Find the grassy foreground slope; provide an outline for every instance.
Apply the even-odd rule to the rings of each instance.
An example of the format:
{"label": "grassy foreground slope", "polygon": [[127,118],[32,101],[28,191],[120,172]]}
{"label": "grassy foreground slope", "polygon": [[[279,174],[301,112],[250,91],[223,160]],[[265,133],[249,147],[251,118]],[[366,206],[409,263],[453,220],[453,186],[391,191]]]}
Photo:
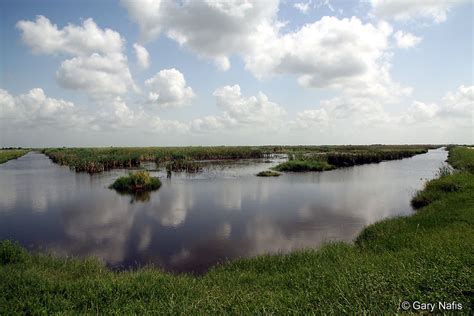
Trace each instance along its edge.
{"label": "grassy foreground slope", "polygon": [[22,156],[26,154],[29,150],[19,149],[1,149],[0,152],[0,164],[4,163],[10,160],[15,159]]}
{"label": "grassy foreground slope", "polygon": [[[299,251],[288,255],[271,255],[241,260],[215,268],[202,277],[169,275],[151,267],[132,272],[112,272],[94,260],[61,259],[45,255],[32,255],[11,242],[2,242],[0,248],[0,314],[20,312],[39,313],[75,312],[102,313],[152,313],[211,314],[272,313],[282,314],[293,313],[363,313],[378,314],[397,313],[401,301],[439,302],[461,302],[463,312],[470,315],[473,311],[474,219],[474,175],[464,169],[431,182],[425,189],[432,191],[432,201],[412,216],[386,220],[367,227],[353,245],[338,243],[327,245],[318,250]],[[449,161],[455,166],[474,162],[474,150],[464,148],[451,150]],[[445,181],[456,184],[456,190],[444,191]]]}

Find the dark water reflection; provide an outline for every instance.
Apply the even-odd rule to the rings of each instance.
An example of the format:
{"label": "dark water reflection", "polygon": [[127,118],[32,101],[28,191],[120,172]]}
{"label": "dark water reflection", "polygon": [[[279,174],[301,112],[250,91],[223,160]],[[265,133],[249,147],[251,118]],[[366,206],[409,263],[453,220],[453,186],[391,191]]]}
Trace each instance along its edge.
{"label": "dark water reflection", "polygon": [[162,178],[163,187],[145,197],[130,197],[108,189],[109,184],[128,171],[116,170],[92,176],[71,171],[66,167],[56,165],[43,155],[33,152],[0,166],[0,239],[13,239],[32,249],[48,250],[61,255],[96,256],[111,266],[124,268],[152,263],[171,271],[201,272],[218,262],[238,257],[274,252],[284,252],[307,247],[318,247],[322,242],[338,240],[351,241],[366,225],[387,217],[405,215],[412,213],[409,201],[414,192],[422,186],[425,180],[434,177],[438,168],[447,157],[444,150],[433,150],[428,153],[411,158],[319,173],[285,174],[277,178],[261,178],[253,176],[259,171],[265,170],[275,164],[258,161],[241,161],[219,167],[210,166],[209,170],[194,176],[180,175],[167,180],[165,173],[153,172]]}

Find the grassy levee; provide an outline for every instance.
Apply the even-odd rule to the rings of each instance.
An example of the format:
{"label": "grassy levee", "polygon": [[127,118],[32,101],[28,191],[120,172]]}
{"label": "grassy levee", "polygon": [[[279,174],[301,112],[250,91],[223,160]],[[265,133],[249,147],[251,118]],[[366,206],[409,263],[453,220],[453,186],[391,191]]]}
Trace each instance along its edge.
{"label": "grassy levee", "polygon": [[[271,314],[345,314],[349,313],[392,314],[400,312],[398,305],[403,301],[438,302],[460,302],[465,315],[473,313],[474,220],[474,173],[461,169],[453,174],[429,182],[423,192],[430,191],[433,197],[427,205],[419,209],[413,216],[388,219],[369,226],[359,235],[354,244],[336,243],[326,245],[318,250],[304,250],[285,255],[268,255],[239,260],[216,267],[203,276],[171,275],[151,267],[125,272],[112,272],[93,259],[84,260],[59,258],[42,254],[29,254],[22,248],[8,241],[0,243],[0,314],[15,313],[106,313],[135,314],[154,313],[179,314],[247,314],[252,313]],[[449,160],[453,166],[467,165],[474,160],[474,150],[462,149],[462,154],[457,154],[455,149],[451,149]],[[445,191],[441,182],[454,182],[456,189]]]}
{"label": "grassy levee", "polygon": [[1,149],[0,152],[0,164],[4,163],[10,160],[15,159],[24,155],[29,152],[29,150],[21,149]]}

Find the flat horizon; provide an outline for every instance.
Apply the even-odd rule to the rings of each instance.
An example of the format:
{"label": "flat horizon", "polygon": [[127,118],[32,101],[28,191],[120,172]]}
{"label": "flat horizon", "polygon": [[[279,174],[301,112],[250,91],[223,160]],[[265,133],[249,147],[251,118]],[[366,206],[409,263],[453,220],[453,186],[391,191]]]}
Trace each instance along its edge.
{"label": "flat horizon", "polygon": [[19,0],[0,2],[0,17],[2,21],[2,57],[0,61],[0,147],[23,146],[47,147],[128,146],[191,146],[287,144],[383,144],[474,143],[474,99],[472,30],[474,26],[472,1],[434,1],[421,5],[417,2],[394,5],[392,1],[365,0],[346,2],[311,0],[298,2],[273,0],[253,2],[179,1],[155,2],[128,0],[105,0],[100,2]]}

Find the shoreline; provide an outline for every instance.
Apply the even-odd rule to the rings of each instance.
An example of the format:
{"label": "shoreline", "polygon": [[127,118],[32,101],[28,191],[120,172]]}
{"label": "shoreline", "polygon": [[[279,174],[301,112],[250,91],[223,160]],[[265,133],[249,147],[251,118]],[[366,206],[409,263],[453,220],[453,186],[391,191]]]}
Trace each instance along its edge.
{"label": "shoreline", "polygon": [[17,158],[21,157],[31,151],[32,150],[26,149],[1,149],[0,152],[0,164],[6,163],[7,162],[11,160],[17,159]]}
{"label": "shoreline", "polygon": [[[397,312],[401,301],[458,301],[463,307],[464,312],[471,310],[469,300],[472,259],[468,254],[472,249],[474,198],[474,175],[469,171],[474,155],[469,149],[450,148],[449,164],[463,166],[460,172],[429,181],[424,190],[431,200],[427,205],[410,216],[387,219],[368,226],[358,235],[354,244],[330,243],[316,250],[302,250],[283,255],[266,255],[233,261],[213,268],[202,276],[174,275],[147,267],[127,272],[113,272],[95,260],[59,258],[41,254],[29,254],[22,248],[3,241],[0,245],[0,275],[4,281],[0,285],[0,289],[6,294],[0,301],[0,313],[46,310],[50,312],[68,311],[83,312],[167,312],[188,313],[192,312],[225,313],[272,312],[276,313],[297,312],[301,313],[322,312],[326,313],[355,312]],[[11,262],[5,263],[6,257],[11,258]]]}

